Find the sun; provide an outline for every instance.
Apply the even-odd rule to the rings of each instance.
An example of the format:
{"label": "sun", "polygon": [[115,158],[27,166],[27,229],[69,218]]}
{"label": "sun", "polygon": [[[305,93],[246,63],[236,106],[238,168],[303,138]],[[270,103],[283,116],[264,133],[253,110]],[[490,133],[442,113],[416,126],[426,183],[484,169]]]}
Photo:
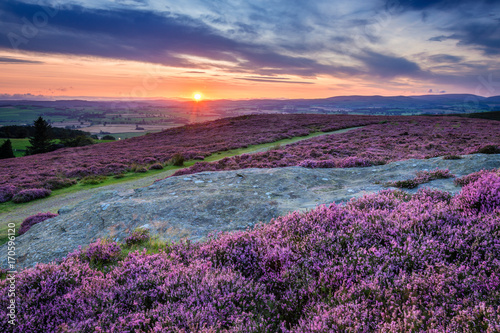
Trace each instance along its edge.
{"label": "sun", "polygon": [[195,93],[193,97],[196,102],[197,100],[197,102],[201,100],[202,99],[202,95],[199,93]]}

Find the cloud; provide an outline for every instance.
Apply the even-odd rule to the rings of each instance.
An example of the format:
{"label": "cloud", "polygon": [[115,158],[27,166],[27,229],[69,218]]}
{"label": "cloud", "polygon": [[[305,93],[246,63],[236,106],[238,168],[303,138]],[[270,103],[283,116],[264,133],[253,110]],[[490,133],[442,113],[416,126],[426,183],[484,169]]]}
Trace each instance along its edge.
{"label": "cloud", "polygon": [[378,53],[371,51],[365,51],[363,54],[355,56],[367,66],[370,74],[385,78],[390,78],[404,76],[415,76],[421,75],[422,71],[417,63],[408,60],[402,57],[400,57]]}
{"label": "cloud", "polygon": [[314,82],[300,81],[295,81],[289,80],[285,78],[279,78],[259,77],[246,77],[244,78],[237,78],[238,80],[242,80],[260,82],[280,83],[297,84],[315,84]]}
{"label": "cloud", "polygon": [[479,3],[488,5],[497,3],[497,0],[397,0],[399,1],[392,0],[388,0],[387,3],[393,3],[397,2],[398,6],[400,6],[406,9],[416,10],[435,9],[444,9],[448,10],[462,4],[472,4],[474,5]]}
{"label": "cloud", "polygon": [[0,100],[48,100],[49,98],[43,95],[36,95],[29,93],[25,94],[0,94]]}
{"label": "cloud", "polygon": [[441,36],[437,36],[429,38],[428,41],[432,41],[441,42],[445,40],[447,40],[451,37],[450,36],[440,35]]}
{"label": "cloud", "polygon": [[39,61],[27,60],[14,58],[6,57],[0,57],[0,65],[1,63],[18,64],[24,63],[27,64],[41,64],[44,62]]}
{"label": "cloud", "polygon": [[500,54],[500,27],[497,20],[490,20],[489,22],[479,23],[479,22],[462,25],[457,25],[452,29],[456,32],[448,38],[454,39],[459,41],[459,45],[463,45],[472,46],[479,49],[486,55],[496,55]]}
{"label": "cloud", "polygon": [[[328,73],[354,73],[352,69],[340,66],[326,66],[311,58],[284,54],[275,50],[273,45],[261,44],[257,45],[230,38],[202,21],[185,15],[138,10],[122,9],[93,9],[75,5],[67,5],[59,8],[57,15],[49,18],[47,26],[37,27],[37,31],[32,38],[23,35],[23,17],[32,18],[42,9],[37,5],[8,0],[0,2],[0,30],[9,32],[26,39],[26,43],[19,43],[19,48],[27,51],[104,57],[157,63],[169,66],[188,67],[195,69],[205,69],[209,67],[217,67],[247,73],[268,74],[288,74],[304,76],[312,76]],[[11,41],[5,35],[0,38],[0,48],[8,49],[12,47]],[[203,63],[200,58],[206,59]]]}
{"label": "cloud", "polygon": [[463,57],[450,55],[446,54],[435,54],[437,55],[432,55],[428,57],[428,59],[435,63],[458,63],[463,61],[464,59]]}

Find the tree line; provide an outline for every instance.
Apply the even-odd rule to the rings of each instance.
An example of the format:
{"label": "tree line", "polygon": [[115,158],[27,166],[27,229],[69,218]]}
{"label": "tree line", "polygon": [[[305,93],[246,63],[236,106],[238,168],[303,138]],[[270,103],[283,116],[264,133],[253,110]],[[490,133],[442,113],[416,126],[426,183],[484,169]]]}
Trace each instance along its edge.
{"label": "tree line", "polygon": [[[10,138],[23,138],[30,137],[29,141],[30,145],[26,149],[25,155],[33,155],[53,151],[65,147],[74,147],[91,145],[95,143],[96,136],[91,137],[89,133],[78,130],[63,129],[59,128],[54,128],[44,119],[40,116],[36,121],[35,119],[33,126],[7,126],[0,128],[0,137],[5,137],[9,138],[0,145],[0,159],[11,158],[15,157],[13,152],[12,143]],[[115,138],[111,136],[104,136],[103,140],[114,140]],[[59,138],[59,143],[54,142]]]}

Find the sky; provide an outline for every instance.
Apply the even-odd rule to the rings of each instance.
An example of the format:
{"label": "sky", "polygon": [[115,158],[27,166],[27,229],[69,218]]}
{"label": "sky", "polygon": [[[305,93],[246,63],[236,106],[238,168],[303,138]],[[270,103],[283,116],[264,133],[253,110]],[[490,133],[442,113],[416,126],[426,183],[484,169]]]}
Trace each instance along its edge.
{"label": "sky", "polygon": [[500,95],[500,0],[279,0],[84,0],[1,0],[0,5],[0,99],[49,99],[73,97],[92,99],[117,98],[131,99],[148,98],[192,98],[197,92],[207,99],[296,98],[321,98],[346,95],[381,95],[385,96],[466,93],[487,96]]}

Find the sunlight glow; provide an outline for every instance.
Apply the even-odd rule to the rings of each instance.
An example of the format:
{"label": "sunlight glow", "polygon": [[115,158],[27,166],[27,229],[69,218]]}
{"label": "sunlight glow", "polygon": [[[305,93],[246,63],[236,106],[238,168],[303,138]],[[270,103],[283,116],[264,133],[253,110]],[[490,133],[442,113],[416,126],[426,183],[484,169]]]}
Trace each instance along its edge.
{"label": "sunlight glow", "polygon": [[197,102],[201,100],[202,99],[202,95],[199,93],[195,93],[193,97],[196,102],[197,100]]}

